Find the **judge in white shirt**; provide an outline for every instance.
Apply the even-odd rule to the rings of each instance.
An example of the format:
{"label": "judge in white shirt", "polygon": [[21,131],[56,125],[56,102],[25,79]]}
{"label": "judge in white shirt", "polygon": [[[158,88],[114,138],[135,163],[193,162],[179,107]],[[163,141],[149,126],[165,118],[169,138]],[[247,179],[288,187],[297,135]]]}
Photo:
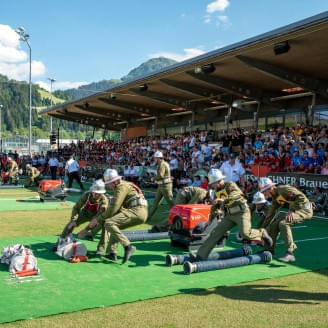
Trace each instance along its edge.
{"label": "judge in white shirt", "polygon": [[66,175],[68,175],[69,181],[69,186],[67,187],[71,188],[72,186],[73,180],[76,180],[80,186],[81,190],[84,190],[83,184],[81,182],[79,174],[79,165],[77,161],[75,160],[73,155],[71,155],[69,159],[66,163],[65,167]]}

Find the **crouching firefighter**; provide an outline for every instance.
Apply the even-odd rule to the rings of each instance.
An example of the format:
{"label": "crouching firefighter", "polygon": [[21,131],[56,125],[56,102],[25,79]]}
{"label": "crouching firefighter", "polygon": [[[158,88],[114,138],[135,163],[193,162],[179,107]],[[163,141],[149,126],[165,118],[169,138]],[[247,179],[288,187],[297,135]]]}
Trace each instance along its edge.
{"label": "crouching firefighter", "polygon": [[25,181],[25,187],[30,187],[34,185],[38,186],[40,182],[43,178],[42,174],[40,172],[37,168],[31,166],[31,164],[28,164],[26,165],[27,177]]}
{"label": "crouching firefighter", "polygon": [[[72,210],[71,218],[70,222],[66,225],[63,231],[59,237],[65,239],[69,234],[73,232],[74,228],[80,226],[80,225],[93,219],[97,222],[99,217],[105,213],[108,207],[108,198],[104,195],[106,191],[104,182],[100,179],[95,181],[91,187],[90,190],[84,193],[75,205]],[[100,255],[104,252],[105,245],[107,241],[107,235],[103,226],[101,236],[97,248],[97,254]],[[55,247],[54,245],[53,251],[57,250],[58,241]],[[79,234],[79,238],[83,238],[83,233]],[[88,228],[81,230],[86,232]]]}
{"label": "crouching firefighter", "polygon": [[200,204],[204,203],[206,199],[208,194],[207,190],[203,189],[204,188],[196,187],[189,186],[187,187],[183,187],[177,194],[175,204]]}
{"label": "crouching firefighter", "polygon": [[18,184],[19,176],[19,170],[17,162],[10,157],[8,157],[8,173],[9,171],[8,182],[10,184]]}
{"label": "crouching firefighter", "polygon": [[265,229],[251,229],[251,216],[247,201],[242,192],[239,188],[236,183],[225,181],[221,171],[217,169],[212,169],[209,173],[209,180],[210,188],[215,190],[216,193],[212,202],[211,215],[217,210],[222,209],[225,214],[223,218],[219,220],[216,227],[212,231],[204,243],[199,249],[194,259],[199,260],[205,260],[215,246],[218,240],[230,229],[237,225],[243,239],[253,241],[259,241],[263,246],[272,247],[272,241]]}
{"label": "crouching firefighter", "polygon": [[117,248],[119,242],[124,248],[124,256],[121,264],[125,264],[136,250],[136,247],[132,246],[129,240],[120,230],[123,229],[141,224],[146,221],[148,213],[148,204],[141,190],[134,183],[123,181],[115,169],[107,169],[104,174],[104,179],[105,183],[114,193],[113,197],[107,211],[103,213],[98,217],[92,220],[89,224],[89,228],[93,228],[99,222],[103,224],[105,228],[110,234],[108,246],[106,252],[107,253],[106,258],[116,262],[117,259]]}
{"label": "crouching firefighter", "polygon": [[[266,228],[269,223],[267,219],[267,216],[269,212],[271,206],[271,202],[267,201],[263,193],[259,192],[256,192],[253,197],[252,203],[251,203],[250,207],[252,218],[253,220],[254,216],[258,219],[257,229],[264,228]],[[236,237],[238,241],[242,241],[243,239],[241,236],[240,232],[238,230],[237,236],[238,237]]]}
{"label": "crouching firefighter", "polygon": [[[292,233],[291,226],[302,222],[307,219],[311,219],[313,215],[312,203],[308,199],[301,191],[294,187],[287,185],[276,186],[270,178],[262,178],[259,185],[260,191],[264,193],[265,197],[272,199],[272,205],[266,219],[270,222],[267,226],[267,229],[273,241],[273,246],[269,250],[273,252],[280,232],[283,237],[286,251],[285,255],[277,260],[284,262],[293,262],[296,260],[293,253],[297,247],[294,242]],[[279,216],[279,213],[282,206],[287,206],[289,207],[287,215]]]}

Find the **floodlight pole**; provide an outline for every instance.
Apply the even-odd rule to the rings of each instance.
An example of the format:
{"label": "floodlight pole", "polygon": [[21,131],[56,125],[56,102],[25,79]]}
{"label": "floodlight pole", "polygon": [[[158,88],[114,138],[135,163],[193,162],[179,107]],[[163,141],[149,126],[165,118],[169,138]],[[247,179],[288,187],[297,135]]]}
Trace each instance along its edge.
{"label": "floodlight pole", "polygon": [[32,52],[31,47],[28,41],[28,39],[26,39],[26,44],[28,45],[29,49],[29,144],[28,142],[29,155],[32,156],[32,150],[31,152],[32,144],[32,92],[31,73],[32,67],[31,60]]}
{"label": "floodlight pole", "polygon": [[[52,78],[48,78],[48,79],[50,82],[50,89],[51,99],[50,97],[51,101],[51,105],[50,107],[54,106],[53,105],[53,102],[52,87],[53,84],[56,80]],[[53,123],[52,116],[50,116],[50,132],[51,136],[53,132]]]}
{"label": "floodlight pole", "polygon": [[0,152],[2,152],[2,119],[1,121],[2,117],[2,110],[3,106],[4,105],[0,104]]}
{"label": "floodlight pole", "polygon": [[16,33],[20,36],[19,40],[25,42],[29,48],[29,133],[28,150],[30,157],[32,154],[31,150],[32,140],[32,87],[31,78],[32,62],[31,60],[32,56],[32,52],[31,47],[28,41],[30,37],[30,35],[26,33],[24,28],[22,27],[18,27],[20,28],[16,29]]}

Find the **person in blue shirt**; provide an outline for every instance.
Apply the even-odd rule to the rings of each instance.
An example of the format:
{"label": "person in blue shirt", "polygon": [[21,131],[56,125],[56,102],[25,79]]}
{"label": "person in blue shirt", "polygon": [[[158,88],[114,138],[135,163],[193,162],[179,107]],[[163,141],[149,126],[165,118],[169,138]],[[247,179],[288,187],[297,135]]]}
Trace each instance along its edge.
{"label": "person in blue shirt", "polygon": [[251,153],[247,153],[245,158],[245,162],[247,165],[251,165],[254,164],[254,157]]}
{"label": "person in blue shirt", "polygon": [[200,187],[202,183],[201,179],[199,175],[198,175],[194,177],[194,180],[191,186],[196,187]]}
{"label": "person in blue shirt", "polygon": [[322,157],[320,157],[317,153],[313,153],[313,165],[315,168],[319,166],[322,166],[323,165],[323,161]]}
{"label": "person in blue shirt", "polygon": [[301,163],[302,159],[299,155],[299,152],[298,151],[294,151],[294,153],[292,157],[292,162],[294,167],[296,167]]}
{"label": "person in blue shirt", "polygon": [[323,143],[319,143],[318,146],[318,147],[317,151],[316,151],[319,157],[323,158],[325,154],[325,150],[324,145]]}
{"label": "person in blue shirt", "polygon": [[308,167],[311,164],[313,164],[313,160],[312,158],[308,156],[308,152],[306,151],[304,151],[304,154],[301,162],[303,163],[304,167]]}
{"label": "person in blue shirt", "polygon": [[255,148],[258,150],[260,150],[263,145],[263,141],[259,139],[261,138],[258,136],[257,136],[255,141],[254,144]]}

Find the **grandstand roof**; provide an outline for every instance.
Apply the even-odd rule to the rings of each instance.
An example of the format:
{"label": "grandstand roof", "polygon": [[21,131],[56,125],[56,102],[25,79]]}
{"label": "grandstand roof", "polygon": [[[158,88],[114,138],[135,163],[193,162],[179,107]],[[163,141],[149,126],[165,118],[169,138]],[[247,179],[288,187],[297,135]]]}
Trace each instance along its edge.
{"label": "grandstand roof", "polygon": [[315,16],[205,54],[138,78],[117,85],[107,90],[76,100],[58,105],[42,112],[43,115],[50,115],[57,118],[112,130],[145,125],[149,127],[155,124],[159,127],[193,123],[198,124],[206,122],[223,120],[233,102],[240,104],[239,109],[232,107],[232,118],[253,118],[253,112],[258,111],[258,116],[276,115],[306,108],[313,103],[317,110],[328,103],[328,11]]}

